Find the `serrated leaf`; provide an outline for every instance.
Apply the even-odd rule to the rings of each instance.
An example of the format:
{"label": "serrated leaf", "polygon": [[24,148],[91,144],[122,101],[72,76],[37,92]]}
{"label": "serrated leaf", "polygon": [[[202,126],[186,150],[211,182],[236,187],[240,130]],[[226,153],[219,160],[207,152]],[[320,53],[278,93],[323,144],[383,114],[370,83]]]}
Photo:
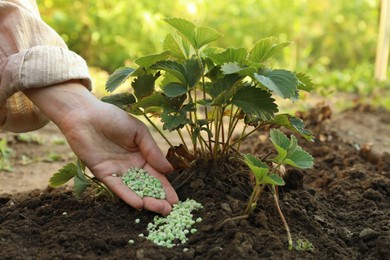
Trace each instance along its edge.
{"label": "serrated leaf", "polygon": [[85,177],[84,170],[85,167],[83,163],[79,160],[77,162],[77,172],[75,177],[74,178],[74,191],[76,195],[76,196],[80,197],[85,190],[91,185],[90,181]]}
{"label": "serrated leaf", "polygon": [[73,188],[75,193],[77,197],[80,197],[85,190],[91,185],[88,181],[85,180],[80,178],[79,176],[75,176],[74,179],[74,188]]}
{"label": "serrated leaf", "polygon": [[257,70],[253,67],[241,67],[238,63],[234,62],[228,62],[230,63],[226,63],[221,66],[221,70],[223,73],[224,74],[232,74],[236,73],[241,76],[252,76],[256,71]]}
{"label": "serrated leaf", "polygon": [[314,86],[314,83],[313,83],[311,78],[307,75],[303,73],[295,73],[296,77],[298,80],[298,89],[303,90],[308,92],[312,90],[313,90]]}
{"label": "serrated leaf", "polygon": [[139,100],[143,97],[148,96],[153,93],[155,86],[155,82],[157,78],[162,74],[159,73],[154,74],[156,75],[150,74],[144,74],[139,76],[133,80],[131,84],[133,89],[134,89],[134,94]]}
{"label": "serrated leaf", "polygon": [[107,82],[106,81],[105,89],[110,92],[112,92],[118,87],[126,81],[132,74],[136,70],[128,67],[121,67],[114,71],[114,73],[110,75]]}
{"label": "serrated leaf", "polygon": [[250,87],[244,87],[237,91],[234,95],[232,99],[231,103],[242,109],[245,114],[252,114],[257,116],[264,121],[270,121],[274,117],[274,113],[278,112],[277,105],[273,102],[275,101],[271,96],[271,94],[266,91],[262,90],[258,88]]}
{"label": "serrated leaf", "polygon": [[163,111],[161,115],[161,120],[164,124],[163,125],[163,129],[166,130],[172,131],[184,127],[184,125],[192,123],[190,119],[188,118],[187,117],[187,112],[192,111],[194,110],[193,106],[189,105],[185,106],[181,108],[177,108],[170,106],[164,105],[163,107]]}
{"label": "serrated leaf", "polygon": [[141,57],[135,60],[135,63],[146,68],[148,68],[158,61],[165,60],[169,57],[170,53],[169,51],[164,51],[164,52],[156,54],[146,55],[148,56]]}
{"label": "serrated leaf", "polygon": [[177,62],[168,60],[169,61],[160,61],[155,64],[150,68],[163,70],[171,74],[177,78],[182,84],[191,88],[198,82],[201,77],[203,73],[202,69],[198,61],[194,59],[186,60],[182,63]]}
{"label": "serrated leaf", "polygon": [[248,54],[245,48],[229,48],[221,52],[217,52],[217,49],[213,48],[215,49],[210,49],[206,52],[208,57],[216,64],[218,65],[222,65],[226,63],[237,63],[238,65],[242,63]]}
{"label": "serrated leaf", "polygon": [[282,177],[279,176],[275,174],[271,174],[267,176],[266,175],[266,180],[263,180],[267,183],[272,185],[276,185],[281,186],[285,185],[285,183]]}
{"label": "serrated leaf", "polygon": [[[224,76],[214,80],[212,83],[206,83],[206,93],[213,97],[212,105],[218,105],[225,104],[230,100],[233,95],[238,89],[240,84],[235,84],[242,78],[236,74],[231,74],[229,75],[224,75]],[[234,86],[238,86],[236,87],[233,89]]]}
{"label": "serrated leaf", "polygon": [[276,69],[274,70],[270,70],[261,75],[256,73],[254,75],[255,79],[263,85],[283,98],[290,98],[295,97],[297,90],[298,81],[294,74],[290,71],[281,69]]}
{"label": "serrated leaf", "polygon": [[127,92],[122,92],[124,93],[119,93],[108,96],[103,97],[102,96],[101,101],[112,104],[124,110],[126,110],[126,107],[136,102],[136,100],[135,96],[131,93]]}
{"label": "serrated leaf", "polygon": [[176,33],[172,34],[168,34],[165,38],[163,42],[163,48],[166,50],[170,51],[172,56],[180,60],[183,60],[191,58],[195,53],[195,51],[191,45],[180,36]]}
{"label": "serrated leaf", "polygon": [[55,187],[60,186],[64,184],[76,176],[77,172],[77,166],[73,163],[69,163],[55,173],[49,180],[50,186]]}
{"label": "serrated leaf", "polygon": [[308,168],[312,168],[314,159],[310,154],[305,151],[300,149],[297,149],[289,153],[288,156],[285,161],[285,163],[294,167],[300,168],[303,169]]}
{"label": "serrated leaf", "polygon": [[168,18],[166,19],[162,19],[176,29],[179,32],[188,40],[195,49],[199,49],[205,45],[221,37],[223,35],[219,33],[214,29],[206,27],[198,27],[191,22],[182,18]]}
{"label": "serrated leaf", "polygon": [[295,136],[291,136],[290,140],[284,133],[277,129],[272,129],[270,133],[270,137],[271,141],[274,145],[278,153],[278,157],[274,158],[275,162],[282,164],[287,164],[299,168],[309,168],[313,166],[314,158],[300,147]]}
{"label": "serrated leaf", "polygon": [[275,37],[269,37],[261,40],[257,42],[250,52],[247,59],[255,63],[261,63],[265,61],[272,56],[282,50],[282,49],[290,44],[290,42],[287,42],[277,43],[277,38]]}
{"label": "serrated leaf", "polygon": [[222,34],[221,34],[214,29],[213,28],[205,27],[196,27],[195,31],[194,40],[195,44],[194,47],[195,49],[199,49],[205,45],[216,40],[221,37],[222,37]]}
{"label": "serrated leaf", "polygon": [[305,129],[304,126],[303,120],[300,119],[289,115],[287,114],[279,114],[275,116],[271,123],[273,123],[271,124],[282,126],[299,134],[307,140],[310,141],[314,141],[314,137],[313,133],[309,130]]}
{"label": "serrated leaf", "polygon": [[156,92],[144,98],[143,98],[136,103],[131,106],[132,109],[138,109],[140,108],[147,109],[147,108],[156,106],[160,107],[168,103],[165,97],[162,93],[158,92]]}
{"label": "serrated leaf", "polygon": [[187,92],[187,88],[180,83],[175,82],[171,82],[164,86],[162,88],[164,94],[169,97],[175,97],[180,96],[186,93]]}
{"label": "serrated leaf", "polygon": [[189,21],[182,18],[173,17],[164,19],[162,19],[174,28],[179,32],[194,46],[195,44],[193,37],[195,31],[196,25]]}
{"label": "serrated leaf", "polygon": [[182,84],[186,85],[187,83],[186,75],[186,71],[183,65],[183,64],[180,63],[176,61],[166,60],[168,61],[160,61],[154,64],[151,68],[154,69],[159,69],[167,72],[171,74],[177,78]]}
{"label": "serrated leaf", "polygon": [[289,146],[290,145],[290,141],[287,136],[283,134],[280,130],[274,129],[273,128],[270,132],[270,139],[277,151],[278,155],[275,159],[277,163],[282,163],[285,159],[287,155]]}

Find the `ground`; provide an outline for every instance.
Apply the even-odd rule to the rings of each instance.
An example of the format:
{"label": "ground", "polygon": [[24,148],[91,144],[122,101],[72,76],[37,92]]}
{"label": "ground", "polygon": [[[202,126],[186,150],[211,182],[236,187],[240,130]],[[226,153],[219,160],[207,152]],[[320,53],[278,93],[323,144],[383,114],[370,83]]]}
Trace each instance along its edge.
{"label": "ground", "polygon": [[[315,168],[299,171],[291,169],[287,170],[286,186],[280,189],[280,205],[291,231],[293,240],[303,239],[313,244],[314,250],[288,250],[285,230],[277,212],[269,192],[264,192],[255,211],[248,219],[223,222],[229,218],[240,216],[251,191],[249,178],[239,163],[233,160],[219,162],[217,170],[211,171],[208,162],[198,163],[190,170],[174,173],[170,178],[181,199],[192,198],[202,203],[205,207],[194,214],[204,219],[197,226],[198,232],[190,236],[189,243],[170,249],[162,248],[137,235],[146,232],[147,223],[152,221],[154,214],[146,211],[137,211],[120,202],[105,196],[94,197],[88,194],[79,199],[74,196],[70,187],[55,189],[47,187],[47,181],[54,172],[75,158],[53,124],[26,137],[2,133],[1,138],[7,138],[11,150],[9,163],[13,168],[12,172],[0,171],[0,259],[233,259],[390,259],[390,134],[390,112],[361,105],[355,108],[330,116],[331,112],[327,107],[316,107],[311,113],[299,115],[306,119],[308,126],[316,135],[316,142],[311,143],[300,138],[300,145],[315,157]],[[271,152],[266,132],[258,132],[241,146],[242,153],[250,152],[262,157]],[[129,244],[128,239],[133,239],[135,243]],[[139,224],[134,223],[137,218],[141,220]]]}

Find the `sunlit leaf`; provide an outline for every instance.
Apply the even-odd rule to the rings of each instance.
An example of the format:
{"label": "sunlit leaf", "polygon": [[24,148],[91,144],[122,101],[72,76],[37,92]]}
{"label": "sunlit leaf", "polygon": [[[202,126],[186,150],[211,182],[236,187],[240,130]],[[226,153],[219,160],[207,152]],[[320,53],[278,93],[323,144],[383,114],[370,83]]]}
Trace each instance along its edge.
{"label": "sunlit leaf", "polygon": [[69,163],[55,173],[49,180],[50,186],[55,187],[60,186],[64,184],[76,176],[77,172],[77,166],[73,163]]}
{"label": "sunlit leaf", "polygon": [[182,18],[167,18],[163,20],[168,23],[183,35],[191,44],[195,49],[199,49],[210,42],[214,41],[222,36],[222,34],[218,33],[215,29],[206,27],[198,27],[191,22]]}
{"label": "sunlit leaf", "polygon": [[295,74],[298,80],[298,89],[304,90],[305,91],[309,91],[313,90],[314,86],[314,83],[313,83],[311,78],[307,75],[303,73],[297,73]]}
{"label": "sunlit leaf", "polygon": [[196,25],[189,21],[182,18],[173,17],[164,19],[162,19],[174,28],[179,32],[194,46],[195,46],[195,43],[193,38],[195,31]]}
{"label": "sunlit leaf", "polygon": [[281,69],[271,70],[265,71],[262,75],[255,73],[254,75],[255,79],[259,81],[263,85],[283,98],[291,98],[295,96],[297,89],[298,81],[294,74],[290,71]]}
{"label": "sunlit leaf", "polygon": [[163,48],[171,52],[171,55],[181,60],[189,59],[191,57],[195,54],[195,50],[193,48],[189,43],[176,33],[171,33],[173,34],[168,34],[165,38],[163,42]]}
{"label": "sunlit leaf", "polygon": [[289,152],[288,156],[285,160],[285,163],[292,166],[303,169],[308,168],[312,168],[314,159],[310,154],[305,151],[300,149],[296,149],[291,152]]}
{"label": "sunlit leaf", "polygon": [[208,53],[208,57],[212,59],[214,63],[218,65],[222,65],[226,63],[234,63],[241,64],[244,59],[246,58],[247,54],[247,52],[245,48],[229,48],[221,52],[211,52],[211,51]]}
{"label": "sunlit leaf", "polygon": [[141,57],[135,60],[135,63],[139,65],[147,68],[154,64],[154,63],[158,61],[167,59],[169,57],[170,53],[169,51],[164,51],[164,52],[156,54],[146,55],[148,56]]}
{"label": "sunlit leaf", "polygon": [[261,40],[257,42],[250,52],[248,59],[249,60],[256,63],[261,63],[263,62],[275,54],[282,50],[282,49],[290,44],[290,42],[277,43],[277,38],[275,37],[269,37]]}
{"label": "sunlit leaf", "polygon": [[237,64],[239,63],[233,62],[228,62],[230,63],[226,63],[221,66],[221,71],[225,74],[232,74],[236,73],[241,76],[252,76],[256,71],[256,69],[252,67],[242,67]]}
{"label": "sunlit leaf", "polygon": [[132,74],[132,73],[136,70],[128,67],[121,67],[114,71],[114,73],[110,75],[107,82],[106,83],[105,89],[110,92],[112,92],[118,87],[126,81]]}
{"label": "sunlit leaf", "polygon": [[267,91],[262,90],[258,88],[250,87],[245,87],[237,91],[234,95],[231,102],[238,107],[242,109],[245,114],[254,114],[260,118],[264,121],[270,121],[274,117],[274,113],[278,112],[277,105],[273,102],[275,101]]}
{"label": "sunlit leaf", "polygon": [[154,69],[158,69],[163,70],[171,74],[177,78],[181,83],[185,85],[187,84],[186,71],[183,65],[184,64],[178,63],[180,62],[169,60],[165,60],[167,61],[160,61],[154,64],[151,68]]}

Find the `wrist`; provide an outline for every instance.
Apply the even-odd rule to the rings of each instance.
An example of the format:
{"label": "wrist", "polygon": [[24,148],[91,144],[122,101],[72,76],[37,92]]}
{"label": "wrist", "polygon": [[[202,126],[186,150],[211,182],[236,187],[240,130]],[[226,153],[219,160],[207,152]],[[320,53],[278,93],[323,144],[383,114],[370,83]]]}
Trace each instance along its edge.
{"label": "wrist", "polygon": [[[46,87],[25,90],[24,93],[42,112],[62,130],[74,116],[87,115],[88,113],[98,101],[89,91],[89,90],[78,81],[74,80]],[[83,114],[79,112],[83,110]]]}

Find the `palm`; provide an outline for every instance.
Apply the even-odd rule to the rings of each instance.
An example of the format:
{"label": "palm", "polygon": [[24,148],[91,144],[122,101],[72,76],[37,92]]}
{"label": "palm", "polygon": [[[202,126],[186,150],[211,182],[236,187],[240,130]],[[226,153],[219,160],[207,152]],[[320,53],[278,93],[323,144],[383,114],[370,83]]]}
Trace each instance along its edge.
{"label": "palm", "polygon": [[[120,109],[108,104],[100,103],[91,114],[84,113],[76,115],[68,116],[69,119],[65,129],[62,130],[74,152],[86,165],[96,177],[128,204],[136,208],[145,208],[149,210],[159,212],[165,215],[169,213],[171,209],[171,204],[177,203],[178,199],[176,193],[164,175],[169,173],[172,169],[168,162],[166,161],[157,145],[151,136],[146,126],[141,122]],[[134,167],[143,168],[161,181],[166,191],[167,197],[167,201],[162,201],[150,198],[141,199],[128,189],[119,178],[113,176],[113,174],[120,175],[126,172],[129,167]]]}

